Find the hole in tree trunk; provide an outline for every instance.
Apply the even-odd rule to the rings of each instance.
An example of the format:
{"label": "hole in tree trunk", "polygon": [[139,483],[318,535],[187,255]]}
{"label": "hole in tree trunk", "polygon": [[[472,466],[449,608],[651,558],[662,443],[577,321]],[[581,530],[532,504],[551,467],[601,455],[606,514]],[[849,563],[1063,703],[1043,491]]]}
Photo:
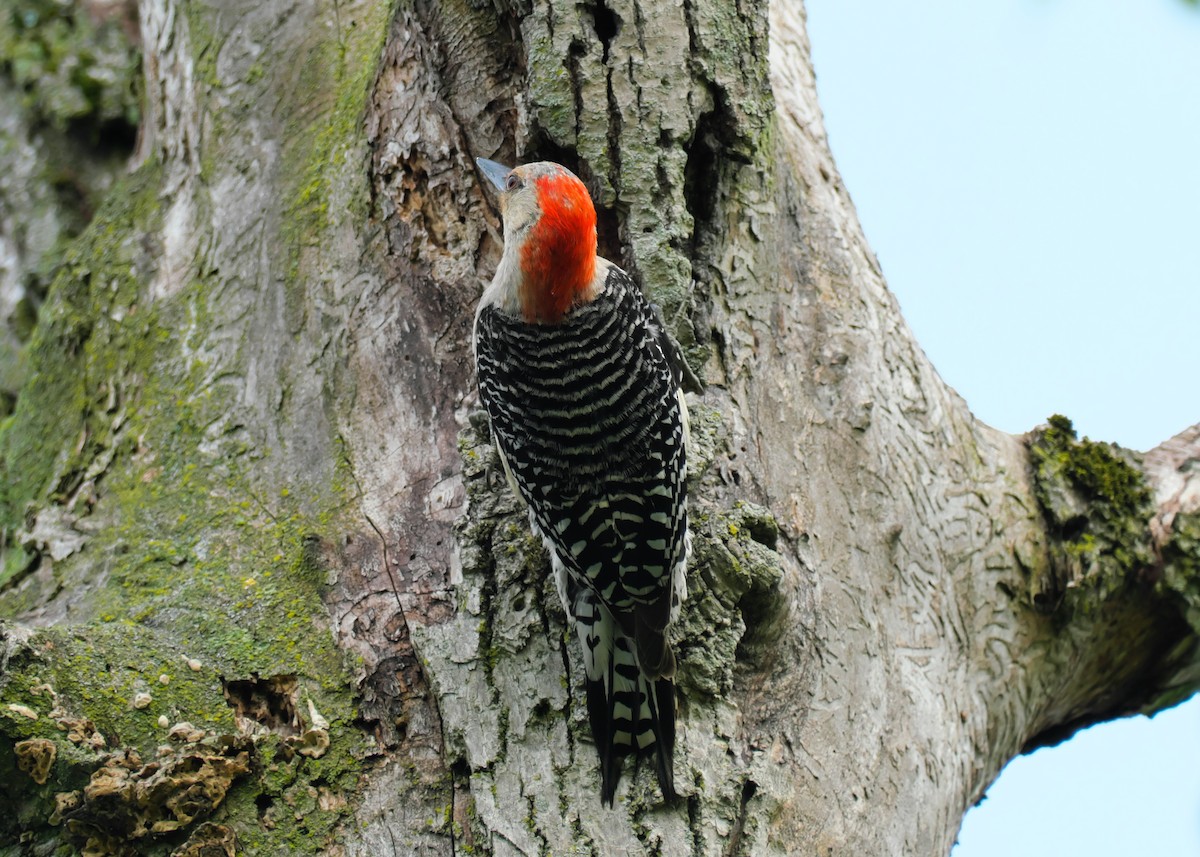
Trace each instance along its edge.
{"label": "hole in tree trunk", "polygon": [[223,692],[228,703],[234,710],[238,727],[244,732],[252,732],[263,728],[285,736],[300,735],[301,725],[295,705],[298,683],[295,675],[281,675],[265,678],[254,675],[248,679],[222,680]]}

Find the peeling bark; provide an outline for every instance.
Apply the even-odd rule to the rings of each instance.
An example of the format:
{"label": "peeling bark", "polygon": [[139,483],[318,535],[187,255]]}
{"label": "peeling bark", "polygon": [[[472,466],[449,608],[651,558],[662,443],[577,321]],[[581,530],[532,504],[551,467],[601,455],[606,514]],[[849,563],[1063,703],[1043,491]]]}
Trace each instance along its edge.
{"label": "peeling bark", "polygon": [[[1144,455],[1076,437],[1064,418],[1016,438],[979,423],[921,354],[884,283],[825,142],[799,2],[658,4],[642,0],[468,2],[195,4],[142,0],[147,103],[135,163],[63,261],[27,347],[32,374],[0,432],[4,558],[0,633],[0,791],[19,808],[0,833],[45,848],[95,839],[103,853],[123,853],[103,819],[135,817],[87,802],[113,770],[137,771],[163,741],[184,739],[161,771],[242,753],[218,800],[142,836],[144,853],[541,854],[948,854],[964,814],[1011,757],[1104,719],[1173,705],[1200,687],[1200,499],[1196,427]],[[691,593],[678,627],[680,713],[675,805],[661,805],[651,770],[627,776],[614,810],[601,808],[578,659],[538,544],[495,468],[486,422],[478,417],[468,335],[475,302],[499,258],[498,220],[475,172],[473,157],[562,161],[586,181],[598,204],[602,253],[626,266],[663,310],[695,373]]]}

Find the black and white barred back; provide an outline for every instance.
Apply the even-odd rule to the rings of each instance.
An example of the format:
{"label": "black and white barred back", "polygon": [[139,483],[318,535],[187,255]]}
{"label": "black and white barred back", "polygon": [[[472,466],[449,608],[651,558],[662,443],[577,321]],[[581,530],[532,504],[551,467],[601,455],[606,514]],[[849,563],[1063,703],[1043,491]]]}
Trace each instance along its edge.
{"label": "black and white barred back", "polygon": [[554,325],[530,324],[491,305],[481,309],[476,322],[476,354],[480,391],[504,465],[529,508],[531,525],[550,551],[561,597],[583,645],[590,721],[601,759],[602,800],[612,804],[624,754],[653,754],[664,797],[673,797],[674,661],[665,633],[686,594],[684,575],[689,543],[686,506],[686,415],[669,355],[671,345],[649,304],[627,274],[612,265],[599,295]]}

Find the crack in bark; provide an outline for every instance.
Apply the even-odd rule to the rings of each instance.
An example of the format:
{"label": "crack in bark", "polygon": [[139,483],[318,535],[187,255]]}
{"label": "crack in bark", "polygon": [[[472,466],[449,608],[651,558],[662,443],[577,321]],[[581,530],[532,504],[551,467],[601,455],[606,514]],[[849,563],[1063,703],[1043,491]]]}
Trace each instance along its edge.
{"label": "crack in bark", "polygon": [[748,806],[757,791],[757,783],[750,779],[746,779],[743,784],[741,792],[739,811],[731,830],[726,848],[724,852],[724,857],[738,857],[740,850],[748,816]]}
{"label": "crack in bark", "polygon": [[[623,126],[620,109],[614,92],[613,81],[614,67],[606,65],[605,76],[608,120],[607,136],[610,174],[609,182],[613,189],[615,200],[620,200],[622,167],[620,142]],[[621,227],[619,221],[617,239],[619,244]],[[631,260],[623,260],[627,266]]]}
{"label": "crack in bark", "polygon": [[687,797],[686,803],[688,818],[688,825],[692,835],[692,844],[691,853],[692,857],[703,857],[703,849],[704,843],[701,824],[702,808],[700,797],[701,792],[700,783],[696,782],[695,787],[695,792]]}
{"label": "crack in bark", "polygon": [[603,66],[608,64],[611,42],[619,30],[620,18],[607,4],[604,0],[596,0],[596,4],[593,10],[593,18],[594,30],[602,45],[602,53],[601,62]]}
{"label": "crack in bark", "polygon": [[[564,711],[567,727],[566,733],[570,756],[573,762],[576,756],[576,745],[573,724],[574,709],[573,705],[574,695],[572,691],[575,685],[570,664],[569,647],[571,640],[571,631],[569,627],[564,627],[564,633],[558,634],[558,648],[562,659],[565,679],[567,687],[566,700]],[[545,634],[550,637],[552,633],[546,613],[546,606],[543,598],[543,603],[541,611]]]}
{"label": "crack in bark", "polygon": [[572,38],[566,58],[574,104],[574,123],[573,134],[577,146],[580,133],[584,106],[582,92],[580,59],[586,52],[586,46],[580,41]]}
{"label": "crack in bark", "polygon": [[[633,2],[635,30],[638,44],[644,58],[648,56],[648,52],[645,39],[645,19],[643,15],[640,2]],[[631,74],[631,80],[635,79]]]}

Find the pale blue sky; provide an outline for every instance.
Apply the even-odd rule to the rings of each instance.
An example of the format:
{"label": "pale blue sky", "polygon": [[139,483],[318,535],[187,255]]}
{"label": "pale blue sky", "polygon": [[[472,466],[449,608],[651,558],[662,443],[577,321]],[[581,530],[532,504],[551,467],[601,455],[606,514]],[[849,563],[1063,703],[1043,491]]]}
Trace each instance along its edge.
{"label": "pale blue sky", "polygon": [[[918,340],[941,373],[982,419],[1009,432],[1023,432],[1057,411],[1071,417],[1082,434],[1145,450],[1200,419],[1195,351],[1200,313],[1200,14],[1180,0],[808,0],[809,28],[821,99],[834,154],[872,246]],[[1153,718],[1133,718],[1091,729],[1060,747],[1015,760],[993,786],[985,803],[967,816],[953,857],[1200,857],[1200,699]]]}

